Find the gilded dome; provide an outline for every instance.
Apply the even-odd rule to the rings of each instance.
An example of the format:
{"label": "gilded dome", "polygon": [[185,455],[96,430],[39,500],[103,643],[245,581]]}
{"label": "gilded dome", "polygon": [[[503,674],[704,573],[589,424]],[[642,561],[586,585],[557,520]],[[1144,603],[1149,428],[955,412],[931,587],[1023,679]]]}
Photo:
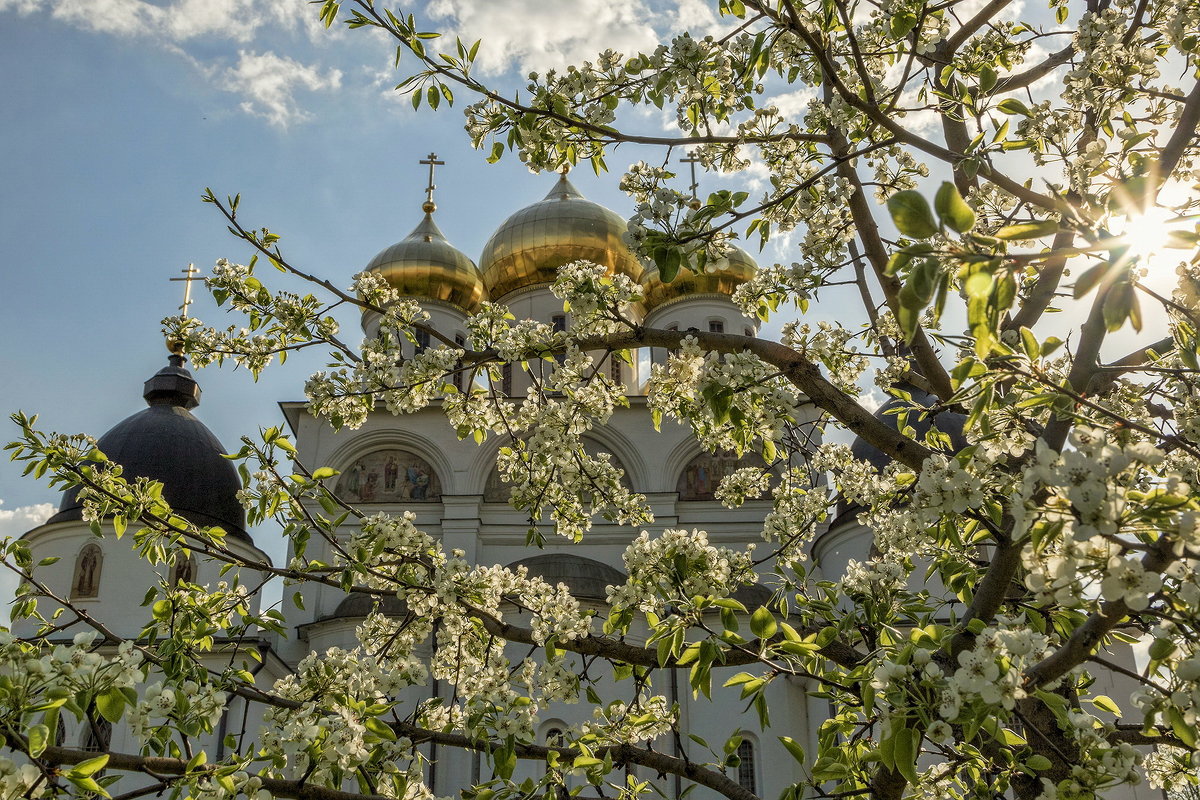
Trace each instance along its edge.
{"label": "gilded dome", "polygon": [[406,238],[380,252],[367,266],[367,270],[380,273],[390,285],[404,296],[440,301],[456,306],[468,313],[474,313],[486,295],[482,278],[476,265],[464,254],[449,243],[427,209],[424,219]]}
{"label": "gilded dome", "polygon": [[491,297],[498,299],[516,290],[553,282],[560,266],[578,260],[588,260],[607,267],[610,274],[621,273],[637,281],[643,270],[637,258],[621,239],[627,227],[625,220],[613,212],[584,198],[564,175],[544,199],[515,213],[504,222],[485,245],[480,263],[484,282]]}
{"label": "gilded dome", "polygon": [[664,305],[686,297],[717,294],[731,296],[738,286],[752,278],[758,268],[752,257],[740,248],[735,246],[730,249],[728,259],[716,264],[709,264],[704,272],[698,274],[686,268],[682,268],[674,280],[666,284],[660,279],[658,268],[649,266],[640,281],[644,294],[643,306],[647,312]]}

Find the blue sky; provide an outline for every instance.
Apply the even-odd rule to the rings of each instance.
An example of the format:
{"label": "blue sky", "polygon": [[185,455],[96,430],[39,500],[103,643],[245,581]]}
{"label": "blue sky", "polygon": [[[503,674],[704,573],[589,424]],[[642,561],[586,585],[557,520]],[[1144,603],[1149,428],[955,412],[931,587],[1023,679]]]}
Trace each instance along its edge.
{"label": "blue sky", "polygon": [[[372,32],[324,31],[304,0],[0,0],[0,148],[0,263],[5,286],[0,296],[0,406],[5,442],[16,433],[5,417],[15,409],[39,414],[44,429],[98,435],[142,406],[141,383],[166,362],[158,322],[181,303],[180,285],[168,281],[190,262],[205,270],[220,256],[244,261],[249,255],[228,236],[216,211],[198,200],[205,186],[221,194],[241,193],[244,220],[280,233],[285,254],[294,262],[343,284],[380,250],[407,234],[418,220],[426,174],[417,161],[432,150],[447,162],[437,178],[438,222],[451,240],[475,259],[490,233],[507,215],[544,195],[553,178],[532,175],[510,156],[492,167],[467,143],[459,110],[417,113],[393,91],[392,46]],[[654,38],[645,18],[663,30],[683,19],[706,26],[712,19],[697,0],[666,3],[651,15],[639,0],[576,0],[549,8],[534,0],[440,0],[427,6],[444,27],[489,34],[480,56],[492,79],[511,86],[529,69],[581,59],[606,46],[648,46]],[[198,414],[230,448],[242,433],[278,422],[277,401],[300,398],[304,377],[323,360],[315,354],[269,371],[255,387],[246,372],[212,368],[197,373],[205,394]],[[0,466],[0,533],[20,533],[58,496],[5,461]],[[609,159],[617,174],[596,180],[588,170],[572,176],[585,194],[627,215],[631,205],[615,188],[620,168],[641,156],[631,149]],[[230,324],[201,291],[192,312],[209,323]],[[657,129],[658,120],[642,118],[638,124]]]}

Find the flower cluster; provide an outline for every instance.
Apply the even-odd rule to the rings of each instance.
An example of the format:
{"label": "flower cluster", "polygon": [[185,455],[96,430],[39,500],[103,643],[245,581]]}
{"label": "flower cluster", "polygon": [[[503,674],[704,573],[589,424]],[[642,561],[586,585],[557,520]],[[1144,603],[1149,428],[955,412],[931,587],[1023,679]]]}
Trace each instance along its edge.
{"label": "flower cluster", "polygon": [[656,538],[644,531],[626,549],[623,558],[628,577],[626,584],[608,588],[608,602],[615,609],[636,609],[661,615],[669,605],[687,604],[696,596],[730,597],[740,586],[756,582],[749,553],[711,545],[705,532],[697,530],[668,529]]}

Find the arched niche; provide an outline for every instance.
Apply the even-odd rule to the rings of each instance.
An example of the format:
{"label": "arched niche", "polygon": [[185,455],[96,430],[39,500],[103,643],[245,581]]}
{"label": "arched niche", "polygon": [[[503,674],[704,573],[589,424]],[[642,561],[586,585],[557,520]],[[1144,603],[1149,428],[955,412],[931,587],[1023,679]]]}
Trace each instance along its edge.
{"label": "arched niche", "polygon": [[[504,481],[497,466],[493,463],[484,486],[483,498],[484,502],[508,503],[511,496],[511,484]],[[608,455],[612,464],[622,472],[621,484],[629,489],[633,488],[628,470],[620,458],[603,445],[590,439],[584,439],[583,445],[585,452],[593,456],[603,453]]]}
{"label": "arched niche", "polygon": [[70,595],[72,599],[98,598],[103,562],[103,554],[99,545],[95,543],[88,543],[78,553],[74,568]]}
{"label": "arched niche", "polygon": [[701,453],[690,460],[681,471],[675,487],[681,501],[710,501],[715,499],[715,492],[724,478],[739,469],[750,467],[763,470],[769,469],[767,463],[756,453],[747,452],[741,456],[731,452],[725,453]]}
{"label": "arched niche", "polygon": [[428,461],[413,452],[397,448],[380,448],[354,459],[340,474],[336,489],[337,494],[350,503],[396,503],[435,502],[441,499],[442,485],[438,475]]}

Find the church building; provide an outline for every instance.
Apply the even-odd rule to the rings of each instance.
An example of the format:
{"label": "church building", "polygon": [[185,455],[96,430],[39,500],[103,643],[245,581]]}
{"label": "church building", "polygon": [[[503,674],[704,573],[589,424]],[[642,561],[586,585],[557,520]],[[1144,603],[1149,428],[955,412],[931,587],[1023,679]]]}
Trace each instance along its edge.
{"label": "church building", "polygon": [[[308,412],[302,400],[280,403],[304,466],[337,469],[337,494],[366,513],[412,511],[418,527],[477,563],[527,567],[529,573],[566,586],[584,606],[605,617],[607,587],[624,583],[622,553],[640,531],[598,519],[580,545],[550,535],[541,550],[526,544],[531,520],[508,504],[508,488],[495,470],[497,436],[480,445],[459,439],[436,406],[398,417],[378,408],[361,428],[335,432]],[[636,320],[657,328],[757,334],[757,323],[742,314],[730,296],[755,271],[754,259],[738,248],[718,269],[665,283],[624,244],[624,218],[584,197],[563,174],[542,199],[501,221],[476,262],[448,242],[436,222],[431,195],[412,233],[382,250],[365,268],[379,273],[404,296],[416,299],[431,317],[430,325],[452,341],[466,342],[466,321],[484,300],[506,304],[514,314],[566,330],[572,319],[548,288],[560,266],[580,259],[590,260],[640,283],[646,295]],[[630,407],[618,409],[610,424],[589,434],[588,447],[610,454],[633,490],[645,495],[656,519],[650,534],[669,528],[704,529],[713,544],[741,548],[759,540],[770,500],[750,501],[732,510],[713,499],[722,476],[758,458],[705,453],[687,428],[672,424],[653,427],[643,391],[646,365],[665,360],[664,352],[644,352],[630,364],[613,359],[601,366],[628,390]],[[236,496],[242,484],[223,446],[194,414],[201,391],[178,355],[144,384],[146,408],[118,424],[98,440],[100,449],[125,468],[126,478],[142,476],[163,482],[164,496],[178,514],[201,526],[220,525],[228,534],[229,546],[253,561],[267,559],[246,530],[246,514]],[[74,603],[124,636],[136,636],[149,611],[139,606],[146,587],[157,580],[210,584],[221,580],[219,564],[201,560],[162,566],[156,572],[122,539],[92,536],[74,491],[67,491],[56,516],[26,535],[35,562],[48,555],[62,558],[39,573]],[[806,775],[772,730],[762,731],[735,689],[717,689],[727,676],[714,676],[713,700],[693,698],[685,669],[655,689],[678,707],[682,735],[654,743],[660,751],[708,762],[713,757],[690,736],[702,738],[717,750],[735,732],[744,737],[727,775],[761,798],[774,798]],[[303,611],[287,607],[287,637],[265,636],[240,646],[258,648],[262,661],[256,680],[267,687],[310,653],[356,646],[355,629],[374,608],[369,598],[315,583],[302,586]],[[815,752],[817,730],[829,712],[825,701],[808,696],[803,679],[787,678],[772,683],[770,713],[810,753]],[[816,568],[835,580],[850,559],[866,560],[872,537],[847,507],[811,548]],[[490,775],[486,762],[468,751],[426,747],[432,765],[426,779],[435,795],[446,796]],[[589,703],[544,709],[538,741],[549,742],[592,718]],[[233,697],[220,722],[219,738],[232,733],[253,742],[259,723],[255,710]],[[136,753],[137,743],[122,729],[93,729],[67,731],[86,747]],[[524,371],[507,369],[493,391],[522,397],[532,377]],[[445,695],[448,687],[434,682],[404,690],[405,703]],[[738,596],[751,610],[770,599],[770,578]],[[681,797],[687,782],[647,774],[671,798]],[[333,562],[327,544],[313,539],[307,556]],[[545,766],[529,761],[513,777],[537,776]],[[368,336],[378,329],[378,316],[367,312],[361,322]],[[870,460],[883,457],[859,441],[855,454]],[[430,345],[420,334],[406,351]],[[384,603],[379,610],[396,612],[398,603]],[[699,787],[694,798],[717,796]],[[344,284],[350,275],[329,276]]]}

